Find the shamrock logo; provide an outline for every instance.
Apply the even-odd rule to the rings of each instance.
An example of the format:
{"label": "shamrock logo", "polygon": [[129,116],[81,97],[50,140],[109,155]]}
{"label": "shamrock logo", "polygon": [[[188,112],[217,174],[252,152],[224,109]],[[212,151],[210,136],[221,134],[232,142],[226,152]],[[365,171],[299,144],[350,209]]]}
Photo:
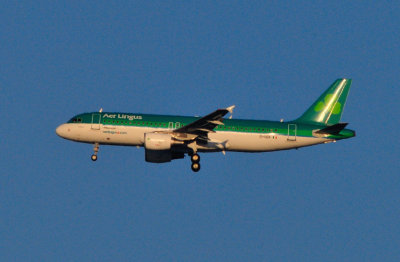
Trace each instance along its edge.
{"label": "shamrock logo", "polygon": [[[333,99],[333,95],[332,94],[328,94],[324,99],[324,101],[319,101],[315,107],[314,108],[315,111],[318,112],[323,110],[329,103]],[[340,113],[341,111],[341,103],[337,102],[336,102],[331,113],[335,115]]]}

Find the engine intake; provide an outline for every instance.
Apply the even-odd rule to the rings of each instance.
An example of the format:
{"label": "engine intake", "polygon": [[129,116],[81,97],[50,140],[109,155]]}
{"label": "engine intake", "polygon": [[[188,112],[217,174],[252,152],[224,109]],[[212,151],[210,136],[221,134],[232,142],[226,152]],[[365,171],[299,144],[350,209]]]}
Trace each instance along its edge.
{"label": "engine intake", "polygon": [[145,143],[144,141],[145,153],[145,161],[155,163],[160,163],[169,162],[174,159],[184,158],[184,153],[177,152],[173,152],[171,149],[172,145],[176,144],[180,144],[183,142],[175,141],[172,139],[171,135],[167,134],[159,133],[145,133],[144,137]]}
{"label": "engine intake", "polygon": [[145,139],[144,145],[145,149],[154,150],[167,150],[171,149],[172,143],[173,143],[171,135],[167,134],[157,133],[145,133],[144,136],[144,141]]}

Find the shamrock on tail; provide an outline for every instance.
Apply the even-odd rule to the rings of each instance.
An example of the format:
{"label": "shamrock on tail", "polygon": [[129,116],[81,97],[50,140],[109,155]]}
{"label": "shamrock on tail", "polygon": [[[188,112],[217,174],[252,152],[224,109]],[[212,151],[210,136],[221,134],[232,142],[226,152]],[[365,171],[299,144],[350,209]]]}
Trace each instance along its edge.
{"label": "shamrock on tail", "polygon": [[[328,94],[324,99],[324,101],[319,101],[315,107],[314,106],[314,111],[318,112],[323,110],[326,106],[331,100],[333,97],[333,95],[332,94]],[[339,114],[341,111],[341,103],[337,101],[334,106],[332,112],[333,115]]]}

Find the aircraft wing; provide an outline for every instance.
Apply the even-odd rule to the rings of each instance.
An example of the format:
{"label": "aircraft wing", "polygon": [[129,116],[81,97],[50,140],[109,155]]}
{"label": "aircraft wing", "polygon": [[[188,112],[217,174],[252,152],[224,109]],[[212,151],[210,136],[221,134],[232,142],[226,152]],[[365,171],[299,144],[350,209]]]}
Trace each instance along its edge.
{"label": "aircraft wing", "polygon": [[210,132],[214,132],[214,128],[219,125],[223,125],[222,120],[223,122],[223,116],[225,116],[229,111],[231,114],[235,106],[233,105],[229,107],[224,109],[219,109],[193,122],[187,125],[174,130],[174,133],[186,133],[199,135],[203,136]]}

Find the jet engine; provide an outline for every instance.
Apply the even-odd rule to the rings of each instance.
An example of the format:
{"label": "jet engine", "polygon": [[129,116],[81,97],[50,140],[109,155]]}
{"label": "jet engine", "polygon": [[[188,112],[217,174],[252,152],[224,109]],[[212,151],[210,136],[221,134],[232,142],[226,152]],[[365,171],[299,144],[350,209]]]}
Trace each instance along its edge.
{"label": "jet engine", "polygon": [[172,139],[171,135],[167,134],[159,133],[145,133],[144,136],[144,145],[145,149],[154,150],[170,150],[173,142]]}
{"label": "jet engine", "polygon": [[144,141],[145,153],[145,159],[147,162],[158,163],[170,162],[171,160],[180,158],[184,158],[184,153],[174,152],[171,149],[172,145],[176,144],[180,144],[179,142],[172,139],[171,135],[167,134],[159,133],[145,133],[144,137],[145,143]]}

